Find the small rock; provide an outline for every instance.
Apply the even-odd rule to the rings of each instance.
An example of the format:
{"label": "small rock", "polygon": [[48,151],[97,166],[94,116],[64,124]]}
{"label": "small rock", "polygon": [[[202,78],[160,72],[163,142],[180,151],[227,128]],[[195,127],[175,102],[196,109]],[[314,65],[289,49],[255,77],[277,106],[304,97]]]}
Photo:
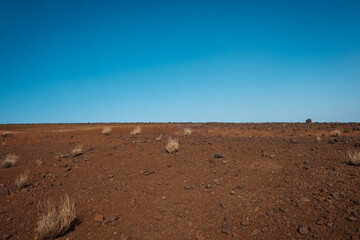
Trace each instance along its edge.
{"label": "small rock", "polygon": [[188,185],[188,183],[185,187],[186,190],[188,190],[192,188],[192,185]]}
{"label": "small rock", "polygon": [[231,237],[232,233],[232,230],[231,226],[227,223],[223,225],[221,231],[223,234],[230,235]]}
{"label": "small rock", "polygon": [[156,172],[154,170],[149,168],[150,169],[145,170],[144,173],[146,175],[154,174]]}
{"label": "small rock", "polygon": [[155,220],[159,221],[163,220],[164,216],[162,213],[158,212],[159,213],[156,213],[154,217],[155,219]]}
{"label": "small rock", "polygon": [[241,223],[242,226],[248,226],[249,225],[249,221],[247,220],[242,220]]}
{"label": "small rock", "polygon": [[285,207],[281,207],[280,206],[279,211],[286,213],[288,212],[288,208],[284,206]]}
{"label": "small rock", "polygon": [[355,201],[354,202],[355,205],[360,205],[360,199],[359,199]]}
{"label": "small rock", "polygon": [[68,164],[66,163],[61,163],[57,165],[60,166],[58,167],[64,168],[68,167]]}
{"label": "small rock", "polygon": [[208,184],[204,187],[207,189],[211,189],[212,188],[210,184]]}
{"label": "small rock", "polygon": [[261,231],[257,229],[256,229],[249,235],[253,236],[257,236],[256,235],[260,234]]}
{"label": "small rock", "polygon": [[235,195],[235,191],[233,190],[231,191],[230,192],[231,195]]}
{"label": "small rock", "polygon": [[267,212],[266,215],[269,216],[274,216],[274,212],[275,211],[271,210]]}
{"label": "small rock", "polygon": [[216,153],[215,155],[214,153],[214,158],[223,158],[224,156],[224,155],[220,153]]}
{"label": "small rock", "polygon": [[308,225],[300,225],[298,228],[298,232],[303,235],[305,235],[309,234],[309,229]]}
{"label": "small rock", "polygon": [[93,219],[95,222],[102,222],[104,219],[103,215],[97,214],[96,214]]}
{"label": "small rock", "polygon": [[64,154],[59,157],[63,158],[67,158],[70,157],[66,154]]}
{"label": "small rock", "polygon": [[36,165],[40,167],[41,166],[44,164],[42,161],[38,160],[34,161],[36,162]]}
{"label": "small rock", "polygon": [[346,218],[346,219],[353,222],[357,220],[357,218],[353,216],[349,216],[347,217]]}
{"label": "small rock", "polygon": [[110,192],[114,192],[117,191],[117,187],[115,186],[110,186],[106,189]]}
{"label": "small rock", "polygon": [[61,156],[59,155],[55,155],[55,160],[60,161],[61,160]]}
{"label": "small rock", "polygon": [[9,189],[3,184],[1,184],[0,187],[0,196],[10,195],[9,194]]}
{"label": "small rock", "polygon": [[65,172],[69,172],[71,169],[71,167],[67,167],[62,170]]}

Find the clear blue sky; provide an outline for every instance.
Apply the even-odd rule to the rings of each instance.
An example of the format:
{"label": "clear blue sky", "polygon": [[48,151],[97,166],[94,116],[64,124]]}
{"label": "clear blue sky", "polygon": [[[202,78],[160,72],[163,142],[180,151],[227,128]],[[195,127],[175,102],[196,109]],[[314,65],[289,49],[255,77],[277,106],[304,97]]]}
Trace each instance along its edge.
{"label": "clear blue sky", "polygon": [[66,1],[54,0],[34,1],[0,0],[0,123],[85,122],[156,122],[181,121],[204,122],[213,121],[236,122],[302,122],[311,117],[314,121],[360,121],[360,1],[305,0],[263,1],[250,0],[246,1],[206,0],[200,1],[176,0],[166,1]]}

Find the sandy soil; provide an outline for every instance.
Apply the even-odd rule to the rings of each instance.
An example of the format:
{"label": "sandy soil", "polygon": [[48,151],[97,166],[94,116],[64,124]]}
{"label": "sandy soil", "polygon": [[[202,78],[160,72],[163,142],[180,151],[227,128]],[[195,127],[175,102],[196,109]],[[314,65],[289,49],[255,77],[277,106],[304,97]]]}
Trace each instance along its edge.
{"label": "sandy soil", "polygon": [[[65,124],[31,125],[0,125],[0,132],[11,131],[13,136],[1,137],[0,161],[9,153],[21,154],[21,158],[16,166],[0,170],[0,239],[34,239],[36,224],[39,219],[38,204],[50,199],[58,200],[66,194],[76,203],[77,221],[73,228],[59,239],[199,239],[360,239],[360,167],[350,165],[347,150],[360,150],[360,123],[300,123],[224,124],[218,123],[196,124],[189,123],[175,124]],[[21,190],[16,189],[15,178],[26,170],[30,171],[28,186]],[[178,153],[170,154],[164,150],[169,137],[178,138],[180,146]],[[70,152],[78,144],[83,144],[83,154],[74,158]],[[138,125],[142,127],[141,134],[131,137],[129,133]],[[113,126],[110,136],[101,134],[103,126]],[[183,127],[191,127],[193,131],[190,136],[184,136]],[[340,137],[330,136],[333,130],[340,130]],[[155,140],[160,134],[164,135],[159,141]]]}

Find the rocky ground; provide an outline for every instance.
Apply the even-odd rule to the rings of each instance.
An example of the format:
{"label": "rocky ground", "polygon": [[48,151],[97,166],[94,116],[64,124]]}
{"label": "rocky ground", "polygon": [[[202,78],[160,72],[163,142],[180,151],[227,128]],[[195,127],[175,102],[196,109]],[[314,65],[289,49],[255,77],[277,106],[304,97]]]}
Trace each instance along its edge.
{"label": "rocky ground", "polygon": [[[14,167],[0,169],[0,238],[5,239],[34,239],[36,226],[39,219],[38,205],[49,199],[58,200],[66,194],[75,202],[77,219],[72,229],[58,239],[193,239],[201,240],[210,239],[360,239],[360,168],[349,164],[348,150],[360,150],[360,123],[288,123],[232,124],[218,123],[196,124],[189,123],[175,124],[76,124],[32,125],[0,125],[0,132],[11,131],[1,137],[0,156],[1,162],[8,153],[18,153],[21,157]],[[165,146],[169,137],[180,139],[178,153],[166,153]],[[19,190],[15,184],[15,179],[29,168],[29,178],[25,187]],[[82,155],[73,156],[71,152],[80,143],[83,147]],[[104,126],[113,126],[112,132],[108,136],[101,133]],[[141,126],[142,132],[134,137],[129,134],[137,126]],[[192,129],[191,135],[184,137],[183,130],[186,126]]]}

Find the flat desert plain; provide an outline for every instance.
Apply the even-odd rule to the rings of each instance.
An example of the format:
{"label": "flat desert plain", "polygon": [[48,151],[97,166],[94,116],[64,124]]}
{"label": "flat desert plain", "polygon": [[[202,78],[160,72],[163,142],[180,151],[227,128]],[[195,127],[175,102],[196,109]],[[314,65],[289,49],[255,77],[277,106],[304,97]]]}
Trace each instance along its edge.
{"label": "flat desert plain", "polygon": [[[0,239],[34,239],[38,234],[38,223],[45,212],[43,205],[48,201],[59,202],[67,196],[74,204],[76,218],[58,239],[132,239],[136,240],[153,239],[322,239],[360,239],[360,167],[349,163],[349,154],[360,150],[360,123],[249,123],[236,124],[224,123],[166,123],[110,124],[48,124],[0,125],[1,140],[0,157],[1,163],[11,154],[18,157],[16,162],[2,165],[0,172]],[[170,138],[179,142],[171,154],[165,149]],[[23,174],[23,184],[19,184],[19,176]]]}

